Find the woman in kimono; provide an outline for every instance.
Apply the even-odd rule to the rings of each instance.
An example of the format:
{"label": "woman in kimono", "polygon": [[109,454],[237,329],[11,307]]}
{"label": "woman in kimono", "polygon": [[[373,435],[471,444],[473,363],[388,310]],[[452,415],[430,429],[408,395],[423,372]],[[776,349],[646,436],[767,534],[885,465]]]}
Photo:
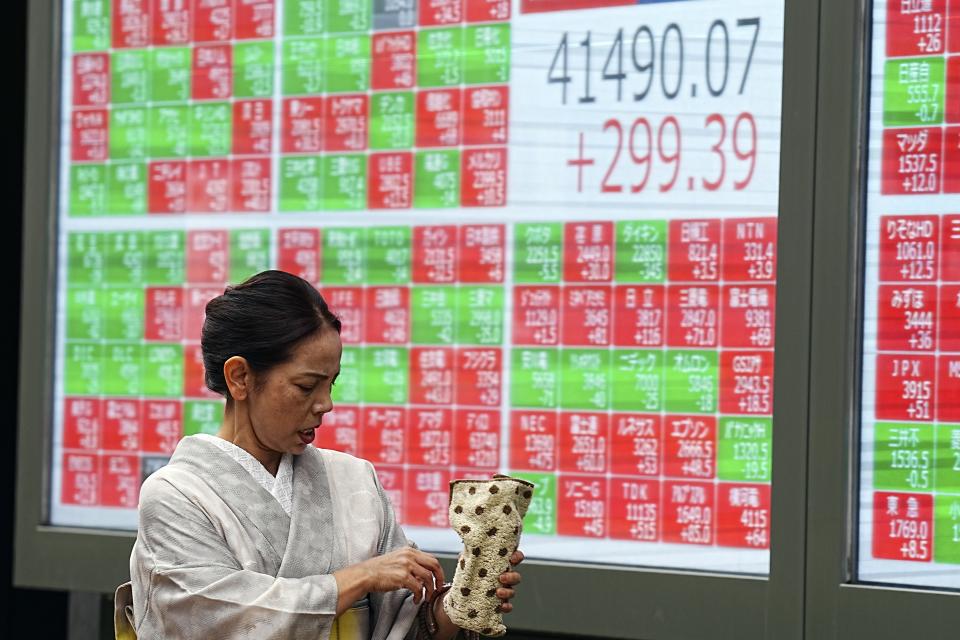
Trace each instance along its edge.
{"label": "woman in kimono", "polygon": [[[397,524],[393,509],[370,463],[343,453],[310,447],[325,414],[332,410],[331,389],[340,371],[340,324],[318,292],[305,280],[277,271],[266,271],[227,291],[207,304],[201,343],[207,388],[227,398],[222,424],[217,434],[183,437],[168,464],[146,479],[140,493],[138,536],[130,559],[134,628],[139,638],[212,638],[377,640],[422,639],[448,640],[461,631],[448,619],[439,600],[445,584],[443,571],[437,559],[410,544]],[[507,613],[520,575],[512,570],[500,575],[502,610]],[[524,559],[518,550],[510,560],[514,566]]]}

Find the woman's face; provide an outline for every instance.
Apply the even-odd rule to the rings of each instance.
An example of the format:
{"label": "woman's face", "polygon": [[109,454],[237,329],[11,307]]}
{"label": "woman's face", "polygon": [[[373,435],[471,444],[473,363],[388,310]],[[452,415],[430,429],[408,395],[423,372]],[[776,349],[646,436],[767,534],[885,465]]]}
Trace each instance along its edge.
{"label": "woman's face", "polygon": [[299,343],[288,361],[255,377],[256,382],[247,399],[250,424],[260,445],[273,452],[299,454],[315,439],[315,430],[322,423],[322,416],[333,408],[331,389],[339,373],[342,347],[339,335],[332,328],[325,328]]}

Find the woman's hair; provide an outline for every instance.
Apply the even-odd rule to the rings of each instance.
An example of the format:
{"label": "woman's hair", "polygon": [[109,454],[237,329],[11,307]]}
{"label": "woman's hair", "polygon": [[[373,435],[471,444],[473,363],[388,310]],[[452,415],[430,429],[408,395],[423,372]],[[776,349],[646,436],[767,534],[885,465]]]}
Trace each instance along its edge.
{"label": "woman's hair", "polygon": [[255,275],[238,285],[227,287],[224,293],[208,302],[201,337],[201,344],[206,386],[212,391],[230,397],[223,371],[224,362],[231,357],[238,356],[245,358],[255,373],[261,373],[288,360],[297,343],[327,327],[340,332],[342,323],[331,311],[319,292],[308,282],[301,278],[278,270],[268,270]]}

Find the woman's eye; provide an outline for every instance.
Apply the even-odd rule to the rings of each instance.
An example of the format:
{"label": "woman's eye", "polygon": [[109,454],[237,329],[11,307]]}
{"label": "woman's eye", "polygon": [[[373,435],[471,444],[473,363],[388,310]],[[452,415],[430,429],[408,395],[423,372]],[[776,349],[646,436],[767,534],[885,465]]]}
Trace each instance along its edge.
{"label": "woman's eye", "polygon": [[311,392],[313,390],[313,386],[306,386],[298,384],[294,386],[297,386],[302,392],[307,393]]}

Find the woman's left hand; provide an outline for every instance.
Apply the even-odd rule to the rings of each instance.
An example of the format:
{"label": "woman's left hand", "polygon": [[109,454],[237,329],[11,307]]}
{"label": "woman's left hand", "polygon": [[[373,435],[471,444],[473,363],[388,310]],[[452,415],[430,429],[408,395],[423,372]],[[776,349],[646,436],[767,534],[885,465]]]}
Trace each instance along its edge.
{"label": "woman's left hand", "polygon": [[499,576],[499,580],[502,586],[497,589],[496,595],[502,601],[501,610],[504,613],[508,613],[513,610],[513,605],[509,602],[515,595],[515,588],[521,581],[521,574],[514,569],[524,560],[524,555],[521,551],[517,550],[510,556],[510,562],[512,566],[512,570],[503,573]]}

